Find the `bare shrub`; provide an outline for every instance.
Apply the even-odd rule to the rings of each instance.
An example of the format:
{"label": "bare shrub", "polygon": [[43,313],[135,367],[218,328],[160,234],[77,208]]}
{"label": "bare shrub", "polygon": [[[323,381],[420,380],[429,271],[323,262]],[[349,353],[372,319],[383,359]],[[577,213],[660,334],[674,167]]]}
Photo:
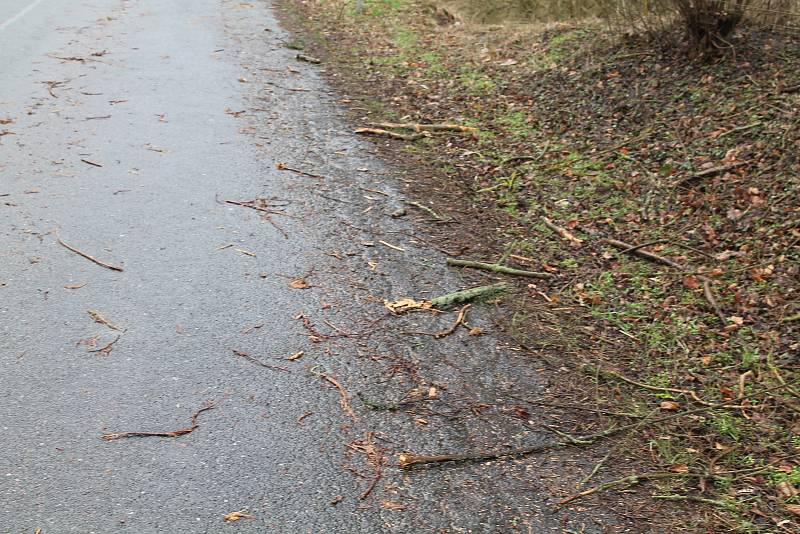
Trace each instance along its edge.
{"label": "bare shrub", "polygon": [[671,29],[677,25],[683,28],[684,34],[694,50],[704,52],[731,47],[730,37],[740,23],[746,22],[774,29],[800,30],[800,0],[444,0],[446,4],[476,21],[485,23],[510,22],[548,22],[601,17],[617,28],[632,33],[643,32],[657,39],[665,39],[672,34]]}

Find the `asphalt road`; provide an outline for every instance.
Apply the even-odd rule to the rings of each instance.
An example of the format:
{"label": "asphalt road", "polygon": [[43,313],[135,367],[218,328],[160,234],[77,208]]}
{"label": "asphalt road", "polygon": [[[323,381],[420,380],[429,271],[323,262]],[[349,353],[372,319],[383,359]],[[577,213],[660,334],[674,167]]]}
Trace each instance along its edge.
{"label": "asphalt road", "polygon": [[[371,145],[354,137],[317,66],[297,61],[268,4],[219,0],[41,0],[6,0],[0,10],[0,206],[0,533],[130,532],[134,533],[275,532],[560,532],[567,524],[591,533],[600,526],[553,512],[538,473],[543,464],[467,465],[404,474],[393,466],[398,451],[430,454],[523,445],[545,439],[527,423],[504,415],[502,390],[535,397],[543,391],[533,366],[492,336],[468,336],[464,329],[445,339],[397,334],[405,330],[442,330],[455,316],[398,318],[386,313],[381,299],[435,294],[471,285],[446,268],[442,256],[413,236],[422,213],[401,214],[403,180],[373,155]],[[178,437],[133,437],[104,442],[102,434],[127,431],[166,432],[189,428],[191,415],[210,401],[215,408],[197,415],[197,428]],[[357,393],[388,402],[421,396],[434,410],[371,411]],[[123,271],[109,270],[60,245],[57,239]],[[258,199],[271,214],[226,202]],[[471,323],[492,330],[479,306],[470,316]],[[250,516],[227,524],[222,516],[236,510]],[[479,418],[466,409],[476,403],[489,407]],[[279,162],[320,177],[279,169]],[[291,287],[300,276],[312,287]]]}

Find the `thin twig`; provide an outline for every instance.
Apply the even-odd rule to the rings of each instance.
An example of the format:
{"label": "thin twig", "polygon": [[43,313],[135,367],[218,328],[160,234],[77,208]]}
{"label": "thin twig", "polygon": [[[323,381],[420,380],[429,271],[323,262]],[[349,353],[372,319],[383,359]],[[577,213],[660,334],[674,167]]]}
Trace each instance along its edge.
{"label": "thin twig", "polygon": [[350,404],[350,396],[343,386],[334,378],[327,374],[323,373],[318,375],[324,380],[336,387],[340,394],[340,403],[344,411],[352,418],[355,423],[358,419]]}
{"label": "thin twig", "polygon": [[102,435],[101,438],[106,441],[111,441],[123,438],[136,437],[160,437],[175,438],[192,432],[199,427],[197,420],[199,415],[204,412],[215,408],[214,403],[209,401],[193,414],[191,418],[191,424],[189,427],[169,432],[127,432],[107,433]]}
{"label": "thin twig", "polygon": [[540,219],[548,228],[556,233],[564,239],[571,242],[575,245],[579,245],[583,243],[583,241],[575,236],[570,232],[564,228],[555,224],[555,223],[545,216],[541,216]]}
{"label": "thin twig", "polygon": [[415,141],[430,134],[425,133],[407,134],[403,134],[387,130],[370,128],[357,128],[354,133],[380,135],[407,141]]}
{"label": "thin twig", "polygon": [[615,248],[620,249],[624,253],[628,253],[652,261],[680,269],[684,268],[682,265],[672,260],[659,255],[642,250],[635,245],[614,239],[606,238],[601,241]]}
{"label": "thin twig", "polygon": [[102,261],[63,242],[59,237],[57,241],[59,244],[71,251],[103,267],[114,271],[121,272],[123,271],[123,268],[119,266],[109,264]]}
{"label": "thin twig", "polygon": [[96,349],[87,350],[87,352],[94,353],[102,353],[106,356],[110,354],[111,350],[113,349],[113,345],[120,339],[120,335],[117,335],[116,338],[104,346],[100,348]]}
{"label": "thin twig", "polygon": [[710,281],[707,277],[703,277],[703,294],[706,300],[710,305],[722,323],[723,327],[726,326],[727,322],[725,317],[720,308],[713,294]]}
{"label": "thin twig", "polygon": [[245,352],[236,350],[231,350],[235,355],[243,358],[249,361],[265,368],[287,372],[291,372],[288,368],[266,364]]}
{"label": "thin twig", "polygon": [[558,502],[556,506],[561,506],[578,499],[608,489],[619,486],[628,486],[637,484],[644,481],[668,478],[683,477],[704,477],[708,475],[701,473],[658,472],[657,472],[625,476],[622,478],[601,484],[570,496]]}

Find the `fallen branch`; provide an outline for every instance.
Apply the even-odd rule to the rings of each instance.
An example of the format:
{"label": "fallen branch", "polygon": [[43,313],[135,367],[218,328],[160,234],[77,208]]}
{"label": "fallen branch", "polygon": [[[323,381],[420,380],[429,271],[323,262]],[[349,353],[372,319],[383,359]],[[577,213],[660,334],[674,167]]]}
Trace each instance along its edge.
{"label": "fallen branch", "polygon": [[628,486],[637,484],[644,481],[678,477],[704,477],[708,475],[700,473],[659,472],[654,473],[648,473],[632,475],[608,482],[599,485],[577,493],[558,502],[556,506],[561,506],[578,499],[604,490],[619,486]]}
{"label": "fallen branch", "polygon": [[620,250],[624,253],[628,253],[654,262],[666,265],[679,269],[684,269],[684,266],[670,259],[642,250],[636,246],[618,240],[606,238],[601,241]]}
{"label": "fallen branch", "polygon": [[360,134],[365,134],[380,135],[407,141],[414,141],[426,136],[426,133],[404,134],[381,129],[367,128],[358,128],[353,132]]}
{"label": "fallen branch", "polygon": [[287,372],[291,372],[288,368],[266,364],[245,352],[236,350],[231,350],[234,354],[260,366],[265,368]]}
{"label": "fallen branch", "polygon": [[655,386],[634,380],[614,371],[597,368],[591,365],[586,365],[584,369],[593,374],[598,374],[611,377],[643,389],[668,393],[674,393],[688,396],[697,403],[710,408],[729,409],[744,409],[753,408],[753,406],[749,406],[741,403],[737,404],[723,403],[714,403],[703,400],[692,390],[659,386]]}
{"label": "fallen branch", "polygon": [[729,502],[720,500],[684,495],[655,495],[651,497],[654,499],[674,501],[685,501],[696,502],[724,508],[729,508],[732,504]]}
{"label": "fallen branch", "polygon": [[552,278],[552,275],[548,273],[536,272],[512,268],[497,264],[492,264],[474,261],[447,258],[447,264],[453,266],[465,267],[491,271],[503,274],[543,279],[548,279]]}
{"label": "fallen branch", "polygon": [[119,266],[109,264],[102,261],[63,242],[59,237],[57,241],[59,244],[71,251],[87,259],[102,267],[115,271],[119,272],[123,272],[123,268]]}
{"label": "fallen branch", "polygon": [[564,239],[576,245],[580,245],[584,241],[576,237],[571,233],[567,230],[559,226],[552,222],[549,218],[543,216],[539,218],[549,229],[553,231],[559,235]]}
{"label": "fallen branch", "polygon": [[405,298],[394,301],[384,300],[384,306],[393,313],[400,314],[413,310],[430,310],[433,308],[445,308],[453,304],[465,303],[470,301],[500,293],[511,287],[506,283],[499,283],[486,286],[481,286],[474,288],[455,292],[442,295],[431,300],[416,300],[409,298]]}
{"label": "fallen branch", "polygon": [[746,165],[746,162],[738,162],[736,163],[710,168],[696,173],[676,182],[673,187],[681,187],[701,179],[719,174]]}
{"label": "fallen branch", "polygon": [[474,288],[446,294],[435,298],[430,301],[432,308],[445,308],[451,305],[470,302],[480,298],[484,298],[501,293],[509,289],[510,285],[503,282],[486,286],[481,286]]}
{"label": "fallen branch", "polygon": [[324,373],[318,375],[324,380],[336,387],[340,395],[340,403],[343,410],[352,418],[355,423],[358,419],[350,404],[350,397],[348,393],[340,383],[334,378]]}
{"label": "fallen branch", "polygon": [[[592,434],[584,436],[574,436],[561,432],[555,431],[565,438],[561,441],[534,445],[530,447],[503,451],[482,451],[469,453],[446,454],[431,456],[419,455],[408,453],[402,453],[398,455],[398,466],[404,469],[409,469],[419,465],[450,462],[470,462],[489,461],[497,459],[520,458],[536,453],[571,446],[584,446],[593,444],[599,440],[612,436],[618,433],[639,427],[641,422],[611,428]],[[650,426],[680,418],[709,411],[709,410],[731,408],[740,409],[744,406],[735,404],[741,402],[741,398],[735,401],[712,405],[705,402],[704,406],[650,420]],[[789,388],[797,384],[799,380],[762,390],[761,394]]]}
{"label": "fallen branch", "polygon": [[106,441],[111,441],[123,438],[136,437],[158,437],[175,438],[192,432],[199,427],[197,420],[199,415],[204,412],[215,408],[213,402],[207,402],[191,416],[191,424],[189,427],[169,432],[129,432],[107,433],[102,435],[101,438]]}
{"label": "fallen branch", "polygon": [[377,123],[376,126],[389,129],[410,129],[417,132],[432,131],[454,131],[464,133],[475,133],[479,131],[478,128],[447,123],[429,124],[407,123]]}
{"label": "fallen branch", "polygon": [[800,92],[800,84],[795,85],[783,87],[779,92],[780,93],[787,94],[796,92]]}
{"label": "fallen branch", "polygon": [[781,319],[781,322],[792,322],[800,320],[800,312],[799,312]]}

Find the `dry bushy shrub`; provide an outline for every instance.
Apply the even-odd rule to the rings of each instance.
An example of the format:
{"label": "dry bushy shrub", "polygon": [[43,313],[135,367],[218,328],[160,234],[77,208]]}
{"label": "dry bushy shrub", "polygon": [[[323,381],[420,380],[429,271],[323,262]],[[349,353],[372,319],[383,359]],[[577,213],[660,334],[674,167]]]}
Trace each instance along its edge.
{"label": "dry bushy shrub", "polygon": [[678,22],[685,30],[685,34],[694,50],[705,51],[730,47],[729,37],[738,25],[744,20],[773,28],[800,29],[800,0],[448,0],[447,4],[475,20],[482,22],[546,22],[600,17],[608,20],[614,25],[630,31],[644,31],[656,37],[662,37]]}

